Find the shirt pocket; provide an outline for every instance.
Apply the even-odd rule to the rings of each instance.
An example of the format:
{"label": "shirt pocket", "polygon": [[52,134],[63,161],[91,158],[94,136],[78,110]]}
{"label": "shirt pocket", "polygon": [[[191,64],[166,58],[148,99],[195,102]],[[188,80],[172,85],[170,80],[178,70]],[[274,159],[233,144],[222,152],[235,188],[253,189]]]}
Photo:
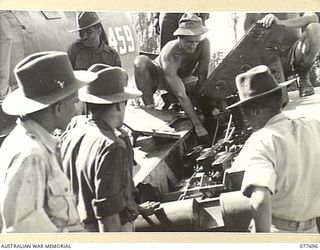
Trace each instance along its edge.
{"label": "shirt pocket", "polygon": [[68,221],[69,217],[69,204],[68,200],[69,192],[69,188],[68,183],[62,175],[60,175],[49,179],[48,181],[48,185],[47,200],[48,208],[52,217],[56,217],[57,219],[61,219],[67,221]]}
{"label": "shirt pocket", "polygon": [[79,51],[79,52],[76,56],[75,63],[75,67],[74,65],[75,70],[86,70],[88,69],[90,64],[88,54],[83,51]]}

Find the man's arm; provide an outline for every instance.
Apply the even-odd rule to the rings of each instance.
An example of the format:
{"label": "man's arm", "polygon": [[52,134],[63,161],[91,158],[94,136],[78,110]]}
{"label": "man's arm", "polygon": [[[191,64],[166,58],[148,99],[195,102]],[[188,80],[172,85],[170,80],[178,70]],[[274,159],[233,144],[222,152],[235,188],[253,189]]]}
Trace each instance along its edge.
{"label": "man's arm", "polygon": [[186,113],[190,119],[195,129],[197,137],[201,140],[206,140],[208,137],[208,133],[206,129],[205,129],[196,113],[193,105],[189,97],[187,96],[185,87],[182,80],[177,74],[177,62],[175,62],[173,58],[169,57],[164,64],[164,72],[166,81],[173,95],[177,98],[183,109]]}
{"label": "man's arm", "polygon": [[99,154],[97,158],[97,164],[95,176],[95,198],[93,202],[93,206],[98,223],[100,232],[116,232],[121,231],[121,223],[119,214],[126,206],[124,197],[123,196],[123,185],[125,185],[123,176],[124,176],[125,167],[123,159],[125,150],[116,143],[115,143],[110,146],[106,146]]}
{"label": "man's arm", "polygon": [[[7,228],[5,229],[11,232],[32,233],[59,232],[58,228],[53,223],[44,209],[46,184],[47,173],[46,172],[49,167],[39,156],[31,156],[24,159],[17,158],[16,163],[13,163],[8,171],[7,178],[11,178],[5,181],[7,191],[1,194],[1,199],[3,200],[1,212]],[[18,168],[16,172],[11,172]],[[15,164],[21,164],[18,166]]]}
{"label": "man's arm", "polygon": [[202,85],[200,84],[206,80],[208,76],[208,72],[210,60],[210,54],[211,56],[210,49],[210,43],[208,39],[206,38],[198,45],[201,46],[201,53],[198,68],[198,77],[197,88]]}
{"label": "man's arm", "polygon": [[119,213],[113,215],[104,217],[99,220],[98,219],[99,231],[102,232],[120,232],[121,230],[121,223]]}
{"label": "man's arm", "polygon": [[300,16],[290,18],[290,14],[288,14],[289,18],[287,19],[281,20],[273,14],[269,14],[264,17],[260,20],[258,22],[262,24],[263,27],[267,28],[271,26],[274,22],[274,24],[283,25],[286,27],[293,28],[303,28],[307,26],[308,24],[313,23],[318,23],[319,21],[318,17],[315,13],[311,12],[307,12]]}
{"label": "man's arm", "polygon": [[252,208],[252,212],[253,216],[255,222],[256,232],[270,232],[272,214],[271,209],[271,195],[269,189],[264,187],[254,187],[253,191],[250,198],[250,204]]}

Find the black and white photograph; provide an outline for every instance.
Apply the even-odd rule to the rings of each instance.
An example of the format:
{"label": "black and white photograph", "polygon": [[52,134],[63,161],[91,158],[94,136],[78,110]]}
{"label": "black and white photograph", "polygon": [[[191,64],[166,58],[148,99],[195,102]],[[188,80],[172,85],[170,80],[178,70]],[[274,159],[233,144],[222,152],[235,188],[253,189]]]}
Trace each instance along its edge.
{"label": "black and white photograph", "polygon": [[240,233],[247,235],[264,233],[278,235],[297,234],[318,235],[320,231],[320,182],[318,177],[320,156],[320,7],[318,12],[286,11],[189,11],[143,11],[135,11],[63,10],[0,9],[0,222],[1,234],[72,234],[136,232],[151,233]]}

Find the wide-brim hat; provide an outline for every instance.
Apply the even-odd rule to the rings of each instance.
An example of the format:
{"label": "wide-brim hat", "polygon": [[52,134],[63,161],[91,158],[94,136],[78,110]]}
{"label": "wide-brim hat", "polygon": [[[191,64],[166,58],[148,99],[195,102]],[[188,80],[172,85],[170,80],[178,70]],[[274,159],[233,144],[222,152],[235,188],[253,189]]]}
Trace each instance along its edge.
{"label": "wide-brim hat", "polygon": [[201,18],[199,17],[194,13],[185,13],[181,18],[179,21],[179,26],[177,30],[172,34],[175,36],[193,36],[202,35],[208,31],[209,29],[204,26]]}
{"label": "wide-brim hat", "polygon": [[14,69],[14,73],[18,84],[18,88],[9,94],[4,100],[2,106],[4,112],[10,115],[23,115],[35,112],[43,109],[69,96],[83,86],[97,78],[97,74],[93,72],[81,71],[73,71],[72,66],[66,52],[55,52],[51,51],[49,52],[42,52],[33,54],[27,57],[17,64]]}
{"label": "wide-brim hat", "polygon": [[74,32],[78,31],[83,30],[90,27],[102,22],[105,18],[101,19],[99,18],[95,12],[85,12],[81,11],[83,12],[78,12],[76,15],[76,24],[77,28],[73,30],[68,31],[70,32]]}
{"label": "wide-brim hat", "polygon": [[112,67],[108,65],[102,64],[94,64],[87,70],[98,73],[98,78],[94,81],[79,90],[79,100],[87,103],[100,104],[111,104],[123,102],[140,96],[142,95],[142,92],[138,90],[127,88],[128,76],[126,72],[122,68],[118,67]]}
{"label": "wide-brim hat", "polygon": [[296,79],[289,80],[278,84],[276,80],[272,74],[267,66],[263,65],[259,65],[251,69],[244,73],[240,74],[236,77],[236,85],[238,90],[240,101],[237,102],[227,107],[227,109],[233,108],[240,105],[250,102],[279,90],[296,81]]}

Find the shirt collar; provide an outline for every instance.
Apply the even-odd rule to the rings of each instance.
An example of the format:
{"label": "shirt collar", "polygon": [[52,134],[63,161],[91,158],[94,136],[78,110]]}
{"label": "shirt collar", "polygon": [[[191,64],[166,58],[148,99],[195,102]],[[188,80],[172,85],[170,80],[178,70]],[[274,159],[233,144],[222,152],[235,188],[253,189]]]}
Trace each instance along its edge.
{"label": "shirt collar", "polygon": [[270,126],[280,121],[285,120],[289,120],[289,117],[284,114],[285,113],[280,112],[280,113],[274,116],[270,119],[269,120],[266,124],[265,127],[268,126]]}
{"label": "shirt collar", "polygon": [[110,125],[103,120],[100,116],[96,115],[88,115],[88,121],[89,123],[93,123],[97,125],[97,126],[108,130],[115,131]]}
{"label": "shirt collar", "polygon": [[54,138],[50,133],[38,123],[35,121],[31,119],[29,119],[25,121],[21,121],[21,119],[17,119],[17,124],[25,128],[27,132],[28,135],[39,140],[48,150],[54,153],[55,153],[59,143],[58,139]]}
{"label": "shirt collar", "polygon": [[88,119],[89,124],[90,122],[95,124],[99,127],[115,132],[113,133],[118,137],[124,136],[128,136],[127,132],[123,129],[122,128],[114,129],[99,116],[91,115],[90,116],[89,114]]}

